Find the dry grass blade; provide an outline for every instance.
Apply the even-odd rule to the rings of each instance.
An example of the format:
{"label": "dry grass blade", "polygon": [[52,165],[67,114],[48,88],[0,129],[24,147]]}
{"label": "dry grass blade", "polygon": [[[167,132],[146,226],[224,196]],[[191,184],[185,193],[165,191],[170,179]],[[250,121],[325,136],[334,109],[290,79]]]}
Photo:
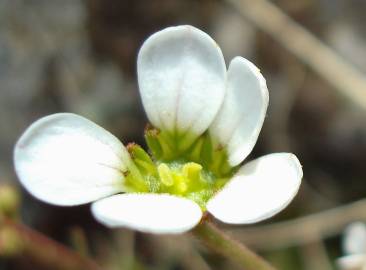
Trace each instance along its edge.
{"label": "dry grass blade", "polygon": [[231,4],[247,19],[258,28],[269,35],[319,75],[327,81],[343,96],[347,98],[355,104],[366,110],[366,77],[358,70],[339,56],[330,48],[303,27],[297,23],[269,1],[265,0],[258,0],[254,1],[248,0],[226,0]]}

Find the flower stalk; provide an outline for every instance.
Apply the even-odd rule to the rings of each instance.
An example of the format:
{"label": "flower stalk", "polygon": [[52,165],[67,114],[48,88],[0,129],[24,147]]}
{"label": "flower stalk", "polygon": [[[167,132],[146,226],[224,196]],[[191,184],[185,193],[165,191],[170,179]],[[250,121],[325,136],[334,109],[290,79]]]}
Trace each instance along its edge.
{"label": "flower stalk", "polygon": [[[49,238],[29,228],[22,224],[8,220],[4,220],[0,227],[0,255],[5,256],[14,256],[21,255],[27,257],[38,264],[50,269],[61,270],[86,270],[84,269],[93,270],[101,270],[102,268],[97,265],[94,261],[81,255]],[[10,238],[13,243],[8,242]]]}
{"label": "flower stalk", "polygon": [[244,269],[249,270],[275,270],[275,268],[262,258],[253,252],[241,243],[232,239],[226,234],[220,230],[213,224],[209,220],[205,219],[204,221],[194,228],[193,233],[209,248],[214,251],[231,260],[239,265]]}

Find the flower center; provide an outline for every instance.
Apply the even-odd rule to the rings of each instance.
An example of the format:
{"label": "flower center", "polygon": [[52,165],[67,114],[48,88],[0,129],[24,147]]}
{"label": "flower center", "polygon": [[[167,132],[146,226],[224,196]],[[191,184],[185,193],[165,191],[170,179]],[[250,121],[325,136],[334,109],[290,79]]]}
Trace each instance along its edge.
{"label": "flower center", "polygon": [[125,175],[125,181],[124,185],[128,192],[155,193],[166,193],[187,198],[195,201],[204,211],[207,202],[215,193],[223,187],[233,174],[235,170],[227,162],[227,157],[226,152],[222,149],[213,149],[207,134],[203,135],[188,147],[181,148],[182,137],[172,136],[169,134],[163,134],[155,129],[149,129],[145,134],[152,156],[148,154],[137,144],[129,144],[127,147],[133,161]]}
{"label": "flower center", "polygon": [[162,163],[157,167],[160,181],[161,183],[158,193],[168,193],[185,197],[194,201],[204,208],[206,203],[221,186],[222,181],[215,181],[215,177],[211,174],[203,169],[203,168],[200,164],[193,162],[188,162],[183,164],[177,163],[169,163],[171,164]]}

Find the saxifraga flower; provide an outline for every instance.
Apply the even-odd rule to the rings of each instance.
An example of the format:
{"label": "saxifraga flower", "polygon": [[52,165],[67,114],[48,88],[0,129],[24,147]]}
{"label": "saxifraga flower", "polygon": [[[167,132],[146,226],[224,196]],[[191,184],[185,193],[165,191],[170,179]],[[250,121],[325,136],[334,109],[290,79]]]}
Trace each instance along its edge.
{"label": "saxifraga flower", "polygon": [[291,153],[277,153],[263,156],[244,165],[240,165],[254,147],[264,120],[268,103],[268,92],[265,80],[256,66],[242,57],[234,57],[227,71],[221,49],[207,34],[191,26],[168,27],[154,34],[145,41],[138,55],[138,82],[144,108],[151,124],[145,131],[145,138],[149,149],[148,153],[136,144],[130,144],[126,147],[114,136],[96,124],[78,115],[67,113],[54,114],[38,120],[27,129],[15,146],[14,155],[15,169],[22,185],[35,197],[50,204],[68,206],[92,203],[92,212],[98,221],[110,227],[127,227],[145,232],[158,233],[179,233],[189,230],[200,222],[203,212],[207,211],[223,222],[233,224],[249,224],[271,217],[286,207],[296,194],[301,183],[302,169],[298,159]]}

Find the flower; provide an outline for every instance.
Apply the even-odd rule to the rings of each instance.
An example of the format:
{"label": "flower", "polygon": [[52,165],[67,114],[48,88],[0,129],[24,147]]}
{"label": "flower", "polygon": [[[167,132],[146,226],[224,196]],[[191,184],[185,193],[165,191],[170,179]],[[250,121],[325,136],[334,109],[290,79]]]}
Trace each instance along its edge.
{"label": "flower", "polygon": [[343,246],[343,250],[345,254],[345,256],[338,258],[336,262],[339,269],[344,270],[360,270],[365,269],[366,263],[366,225],[362,222],[354,222],[347,226],[344,232],[342,242]]}
{"label": "flower", "polygon": [[70,206],[92,202],[91,210],[96,219],[110,227],[123,226],[146,232],[157,233],[179,233],[189,230],[200,222],[203,212],[207,211],[223,222],[234,224],[249,224],[268,218],[285,208],[297,193],[302,177],[301,165],[293,154],[279,153],[264,156],[239,167],[241,163],[253,149],[263,123],[268,103],[268,92],[265,80],[258,69],[249,61],[239,56],[232,60],[227,71],[221,49],[207,34],[191,26],[168,27],[154,34],[145,41],[139,53],[137,66],[139,87],[143,105],[151,125],[144,132],[150,155],[136,144],[130,144],[126,147],[115,137],[107,131],[83,117],[68,113],[61,113],[47,116],[33,123],[20,138],[15,147],[14,156],[15,168],[21,183],[32,195],[45,202],[57,205]]}

